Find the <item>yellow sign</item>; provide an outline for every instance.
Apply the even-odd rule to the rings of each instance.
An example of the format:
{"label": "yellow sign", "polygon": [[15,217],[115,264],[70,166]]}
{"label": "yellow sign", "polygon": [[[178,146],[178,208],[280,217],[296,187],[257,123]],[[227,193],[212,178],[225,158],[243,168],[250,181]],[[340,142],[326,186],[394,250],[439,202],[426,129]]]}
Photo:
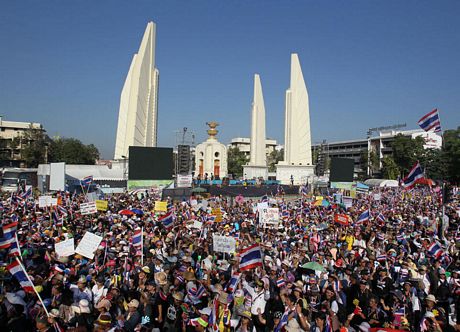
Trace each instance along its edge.
{"label": "yellow sign", "polygon": [[165,201],[155,201],[155,205],[154,210],[156,211],[167,212],[167,202]]}
{"label": "yellow sign", "polygon": [[215,222],[221,222],[223,220],[222,213],[221,209],[219,208],[213,208],[212,210],[212,214],[216,217],[215,220]]}
{"label": "yellow sign", "polygon": [[356,198],[356,194],[357,194],[356,190],[351,190],[350,193],[350,197],[352,198]]}
{"label": "yellow sign", "polygon": [[104,200],[95,200],[97,210],[100,211],[107,211],[108,207],[108,201]]}

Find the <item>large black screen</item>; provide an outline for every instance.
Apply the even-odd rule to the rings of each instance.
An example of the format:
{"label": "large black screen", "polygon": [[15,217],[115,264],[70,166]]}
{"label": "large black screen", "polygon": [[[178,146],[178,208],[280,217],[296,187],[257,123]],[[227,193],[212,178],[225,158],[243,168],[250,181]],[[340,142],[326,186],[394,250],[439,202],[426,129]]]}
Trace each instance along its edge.
{"label": "large black screen", "polygon": [[354,159],[344,158],[331,158],[330,183],[331,182],[353,182],[354,166]]}
{"label": "large black screen", "polygon": [[128,180],[167,180],[172,179],[174,166],[173,161],[173,148],[143,147],[129,146],[129,171]]}

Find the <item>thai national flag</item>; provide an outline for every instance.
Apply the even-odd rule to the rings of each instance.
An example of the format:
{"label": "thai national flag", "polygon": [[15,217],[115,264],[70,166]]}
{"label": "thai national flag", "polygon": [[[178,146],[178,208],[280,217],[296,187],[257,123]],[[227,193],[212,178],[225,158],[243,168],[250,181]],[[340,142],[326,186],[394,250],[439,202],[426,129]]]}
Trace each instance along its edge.
{"label": "thai national flag", "polygon": [[277,279],[276,283],[278,288],[280,288],[286,285],[286,280],[285,282],[284,278],[281,277]]}
{"label": "thai national flag", "polygon": [[382,261],[386,261],[387,257],[387,256],[386,254],[382,254],[382,255],[377,256],[377,261],[382,262]]}
{"label": "thai national flag", "polygon": [[7,266],[7,268],[12,275],[17,279],[23,289],[27,292],[33,293],[34,291],[34,287],[33,283],[30,282],[27,276],[27,273],[19,262],[16,260],[11,263],[11,264]]}
{"label": "thai national flag", "polygon": [[168,229],[169,228],[173,227],[174,223],[174,216],[172,212],[170,212],[159,218],[159,221],[161,221],[164,227]]}
{"label": "thai national flag", "polygon": [[23,199],[27,199],[30,196],[32,195],[32,187],[30,186],[26,191],[21,194],[20,193],[20,197]]}
{"label": "thai national flag", "polygon": [[366,221],[369,221],[370,216],[370,212],[371,211],[367,210],[362,213],[361,214],[358,218],[358,219],[355,224],[359,225]]}
{"label": "thai national flag", "polygon": [[424,178],[424,173],[418,161],[413,167],[409,173],[403,180],[403,187],[406,189],[410,189],[414,187],[417,182],[417,180]]}
{"label": "thai national flag", "polygon": [[265,196],[262,196],[261,200],[262,204],[263,202],[267,202],[267,204],[269,200],[267,195],[263,195]]}
{"label": "thai national flag", "polygon": [[16,240],[13,242],[12,242],[10,246],[8,255],[11,256],[15,256],[20,257],[20,249]]}
{"label": "thai national flag", "polygon": [[240,280],[241,274],[238,272],[234,272],[229,282],[228,283],[227,287],[227,291],[231,293],[234,293]]}
{"label": "thai national flag", "polygon": [[379,221],[383,222],[383,224],[386,220],[385,216],[381,213],[378,214],[376,219]]}
{"label": "thai national flag", "polygon": [[439,112],[436,108],[424,116],[418,121],[418,124],[423,130],[428,131],[434,129],[434,132],[440,132],[441,130],[441,125],[439,116]]}
{"label": "thai national flag", "polygon": [[209,222],[215,222],[216,218],[217,217],[213,215],[209,215],[211,216],[208,216],[206,220]]}
{"label": "thai national flag", "polygon": [[53,222],[57,227],[58,225],[58,227],[63,225],[62,218],[60,218],[57,212],[57,210],[56,210],[52,212],[52,218]]}
{"label": "thai national flag", "polygon": [[68,214],[68,212],[63,206],[59,205],[57,206],[57,210],[59,210],[59,213],[64,216],[67,216]]}
{"label": "thai national flag", "polygon": [[439,244],[440,243],[435,242],[434,243],[430,245],[428,249],[428,253],[433,257],[437,258],[437,259],[442,256],[444,252]]}
{"label": "thai national flag", "polygon": [[86,186],[90,185],[93,181],[93,176],[88,176],[80,180],[80,182],[82,186]]}
{"label": "thai national flag", "polygon": [[138,228],[134,230],[134,234],[132,238],[132,245],[137,248],[140,248],[142,244],[142,229],[140,228]]}
{"label": "thai national flag", "polygon": [[17,229],[18,222],[14,222],[6,225],[3,225],[3,236],[0,240],[0,249],[8,249],[11,245],[12,243],[16,242],[15,233]]}
{"label": "thai national flag", "polygon": [[289,310],[286,310],[283,314],[279,322],[274,331],[275,332],[280,332],[284,326],[288,323],[288,320],[290,312]]}
{"label": "thai national flag", "polygon": [[260,247],[257,243],[253,245],[248,247],[240,251],[240,256],[241,258],[239,266],[241,271],[252,269],[258,266],[262,266],[262,259]]}

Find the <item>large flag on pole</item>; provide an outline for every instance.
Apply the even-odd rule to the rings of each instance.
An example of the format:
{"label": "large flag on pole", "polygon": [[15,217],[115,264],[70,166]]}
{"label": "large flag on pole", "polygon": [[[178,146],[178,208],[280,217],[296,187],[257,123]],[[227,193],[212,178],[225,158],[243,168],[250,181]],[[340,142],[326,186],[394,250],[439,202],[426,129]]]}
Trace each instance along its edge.
{"label": "large flag on pole", "polygon": [[239,266],[241,271],[252,269],[258,266],[262,266],[262,257],[260,247],[257,243],[253,245],[248,247],[240,251],[240,256],[241,258]]}
{"label": "large flag on pole", "polygon": [[27,273],[23,268],[19,261],[15,260],[11,264],[7,266],[8,271],[17,279],[21,286],[26,292],[33,293],[34,291],[34,286],[27,275]]}
{"label": "large flag on pole", "polygon": [[12,222],[12,223],[5,225],[3,225],[3,236],[0,240],[0,249],[6,249],[10,248],[11,244],[15,242],[16,241],[16,237],[15,236],[18,224],[18,222]]}
{"label": "large flag on pole", "polygon": [[424,173],[418,161],[413,167],[409,173],[403,180],[403,187],[406,189],[410,189],[414,187],[417,182],[417,180],[424,178]]}
{"label": "large flag on pole", "polygon": [[424,130],[426,131],[430,131],[434,129],[434,132],[440,132],[441,130],[441,125],[439,116],[439,112],[436,108],[424,116],[418,121],[418,125]]}
{"label": "large flag on pole", "polygon": [[91,184],[92,184],[93,180],[93,176],[88,176],[86,177],[81,180],[80,181],[81,186],[87,186]]}

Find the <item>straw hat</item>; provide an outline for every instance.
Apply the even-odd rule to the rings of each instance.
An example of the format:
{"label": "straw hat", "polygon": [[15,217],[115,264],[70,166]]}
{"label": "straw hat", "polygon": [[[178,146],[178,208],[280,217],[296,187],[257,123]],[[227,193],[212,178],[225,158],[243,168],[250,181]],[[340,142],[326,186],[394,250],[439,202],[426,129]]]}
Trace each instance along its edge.
{"label": "straw hat", "polygon": [[97,302],[96,309],[99,309],[104,308],[108,311],[109,311],[111,306],[111,302],[109,300],[105,299],[101,299],[98,303]]}
{"label": "straw hat", "polygon": [[195,274],[193,272],[189,271],[185,271],[183,274],[184,279],[188,281],[192,281],[196,280]]}
{"label": "straw hat", "polygon": [[239,316],[244,317],[250,319],[252,319],[251,313],[250,312],[245,310],[246,311],[241,312],[239,315]]}
{"label": "straw hat", "polygon": [[429,294],[426,298],[427,301],[431,301],[432,302],[437,303],[437,301],[434,295],[433,294]]}
{"label": "straw hat", "polygon": [[91,313],[89,301],[85,299],[81,299],[78,305],[80,309],[80,313]]}
{"label": "straw hat", "polygon": [[218,301],[222,304],[228,304],[228,293],[224,292],[221,292],[219,295]]}
{"label": "straw hat", "polygon": [[181,292],[174,292],[172,296],[173,296],[173,298],[179,301],[183,301],[184,297],[184,294]]}
{"label": "straw hat", "polygon": [[164,272],[157,272],[159,273],[155,273],[154,276],[155,281],[159,286],[163,286],[167,284],[167,274]]}

